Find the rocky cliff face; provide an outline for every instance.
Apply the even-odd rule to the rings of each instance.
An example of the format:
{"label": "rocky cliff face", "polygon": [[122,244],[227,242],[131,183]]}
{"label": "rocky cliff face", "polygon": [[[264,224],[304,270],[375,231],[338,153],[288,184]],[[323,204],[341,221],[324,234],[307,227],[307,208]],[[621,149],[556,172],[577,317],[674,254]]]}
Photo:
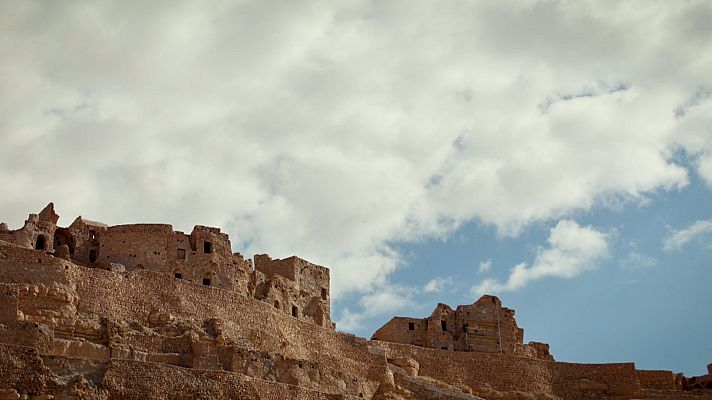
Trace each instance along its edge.
{"label": "rocky cliff face", "polygon": [[[241,286],[214,285],[174,276],[169,269],[129,268],[119,262],[95,265],[68,257],[69,251],[57,254],[49,240],[36,247],[36,237],[23,233],[27,243],[11,243],[9,230],[0,241],[0,400],[9,399],[339,399],[486,399],[669,398],[712,399],[712,391],[701,389],[683,391],[685,379],[668,371],[638,371],[633,364],[586,365],[555,362],[545,358],[510,354],[457,351],[364,339],[335,331],[328,319],[328,287],[324,288],[326,268],[311,268],[303,259],[272,260],[262,257],[260,268],[244,272],[260,278]],[[326,304],[321,309],[297,302],[297,316],[282,303],[296,297],[296,293]],[[57,222],[52,212],[40,219],[48,230]],[[245,270],[247,262],[233,267]],[[294,287],[306,288],[306,295]],[[68,238],[57,235],[57,242]]]}

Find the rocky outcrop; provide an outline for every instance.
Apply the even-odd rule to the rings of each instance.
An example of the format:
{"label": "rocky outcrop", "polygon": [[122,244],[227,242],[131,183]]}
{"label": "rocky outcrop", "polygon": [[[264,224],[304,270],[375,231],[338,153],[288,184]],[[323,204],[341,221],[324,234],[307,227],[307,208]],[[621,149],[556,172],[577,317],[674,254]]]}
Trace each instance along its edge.
{"label": "rocky outcrop", "polygon": [[[465,324],[462,334],[484,333],[472,342],[468,336],[439,334],[442,339],[427,336],[432,326],[422,329],[424,343],[398,343],[365,339],[337,332],[330,320],[328,270],[295,257],[279,260],[259,255],[258,268],[229,250],[229,241],[216,228],[198,227],[188,236],[163,225],[112,227],[79,218],[68,228],[56,228],[57,217],[52,204],[39,214],[32,214],[21,231],[0,231],[0,399],[229,399],[442,399],[449,400],[500,399],[655,398],[712,399],[712,391],[697,385],[708,381],[707,376],[686,379],[669,371],[638,371],[632,363],[595,365],[554,362],[545,343],[522,343],[523,331],[516,326],[513,310],[505,309],[493,295],[456,311],[440,304],[428,321],[437,321],[436,328],[448,333]],[[101,250],[102,232],[109,232],[114,250],[93,262],[78,255],[82,251]],[[499,352],[473,350],[490,349],[492,321],[499,321]],[[147,241],[122,248],[119,243],[132,232]],[[203,266],[211,266],[212,275],[196,274]],[[177,258],[168,260],[163,249],[169,249]],[[408,321],[393,326],[409,331]],[[140,256],[136,249],[154,249]]]}

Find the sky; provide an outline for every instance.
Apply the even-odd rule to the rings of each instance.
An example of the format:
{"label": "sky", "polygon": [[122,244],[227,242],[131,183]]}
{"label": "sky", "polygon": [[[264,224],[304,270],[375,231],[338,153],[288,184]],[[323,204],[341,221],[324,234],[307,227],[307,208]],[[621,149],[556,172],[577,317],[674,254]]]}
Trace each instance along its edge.
{"label": "sky", "polygon": [[7,1],[0,1],[0,218],[17,229],[28,215],[52,201],[66,226],[78,215],[109,224],[166,222],[185,232],[197,224],[217,226],[230,234],[234,251],[284,258],[293,254],[331,268],[332,316],[339,330],[367,337],[393,316],[427,317],[438,302],[470,305],[483,293],[497,294],[516,314],[526,339],[547,342],[557,360],[580,362],[636,362],[637,367],[701,375],[712,358],[712,63],[712,4],[708,1],[302,1]]}

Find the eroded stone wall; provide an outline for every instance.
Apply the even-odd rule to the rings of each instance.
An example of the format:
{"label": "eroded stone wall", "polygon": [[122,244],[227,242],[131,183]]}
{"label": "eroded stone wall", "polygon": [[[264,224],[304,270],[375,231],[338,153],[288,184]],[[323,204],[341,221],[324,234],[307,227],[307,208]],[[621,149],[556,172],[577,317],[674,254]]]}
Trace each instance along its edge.
{"label": "eroded stone wall", "polygon": [[[228,237],[215,228],[197,226],[190,235],[173,231],[171,225],[132,225],[112,227],[79,218],[68,228],[56,228],[57,217],[52,206],[29,218],[22,230],[0,232],[12,241],[0,241],[0,400],[27,398],[46,400],[162,398],[349,399],[401,400],[431,398],[467,400],[494,399],[570,399],[589,398],[712,399],[712,391],[703,389],[710,376],[687,379],[669,371],[638,371],[632,363],[594,365],[554,362],[546,343],[523,343],[523,330],[517,326],[513,310],[503,307],[496,297],[485,296],[473,304],[452,309],[441,303],[428,319],[395,318],[374,335],[377,339],[391,335],[391,342],[364,339],[335,331],[329,320],[329,270],[295,257],[275,261],[265,255],[256,256],[256,269],[238,253],[232,254]],[[46,249],[34,249],[31,245],[39,234],[54,234]]]}
{"label": "eroded stone wall", "polygon": [[438,304],[430,317],[424,319],[396,317],[380,328],[373,334],[372,339],[446,350],[507,354],[549,360],[554,360],[549,351],[549,344],[534,342],[523,344],[524,330],[518,327],[514,316],[516,311],[502,306],[500,301],[496,296],[485,295],[471,305],[460,305],[454,310],[446,304]]}

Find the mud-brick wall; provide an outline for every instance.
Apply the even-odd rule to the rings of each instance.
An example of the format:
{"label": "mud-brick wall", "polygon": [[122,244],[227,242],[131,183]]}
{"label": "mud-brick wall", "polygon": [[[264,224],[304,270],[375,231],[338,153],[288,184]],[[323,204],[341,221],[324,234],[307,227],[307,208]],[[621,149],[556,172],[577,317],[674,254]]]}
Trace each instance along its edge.
{"label": "mud-brick wall", "polygon": [[576,387],[581,384],[583,379],[593,382],[602,383],[608,385],[607,395],[626,396],[639,396],[641,387],[636,372],[635,365],[631,363],[601,364],[582,364],[558,362],[550,362],[542,361],[548,365],[553,374],[556,378],[553,383],[554,393],[565,398],[574,398],[581,395],[581,390]]}
{"label": "mud-brick wall", "polygon": [[483,382],[487,382],[496,390],[503,391],[520,390],[528,393],[543,394],[551,393],[551,383],[553,379],[551,372],[543,362],[526,358],[503,355],[495,355],[483,353],[446,351],[377,341],[371,341],[373,345],[387,350],[387,357],[409,357],[415,359],[420,365],[420,375],[431,377],[453,385],[465,385],[477,389]]}
{"label": "mud-brick wall", "polygon": [[58,388],[57,382],[50,371],[45,367],[36,349],[25,347],[12,345],[0,344],[0,389],[13,389],[21,393],[26,393],[32,395],[36,395],[46,393]]}
{"label": "mud-brick wall", "polygon": [[15,246],[4,242],[0,242],[0,282],[5,283],[26,283],[51,285],[55,283],[58,284],[68,285],[70,281],[66,272],[75,267],[69,262],[49,255],[44,252]]}
{"label": "mud-brick wall", "polygon": [[109,398],[116,400],[129,399],[230,399],[265,399],[325,400],[352,399],[349,396],[326,394],[294,386],[258,380],[239,374],[216,371],[200,371],[157,364],[123,360],[112,360],[104,378],[104,382]]}
{"label": "mud-brick wall", "polygon": [[7,343],[14,341],[17,325],[18,295],[18,289],[11,285],[6,285],[0,284],[0,342]]}
{"label": "mud-brick wall", "polygon": [[337,333],[330,329],[317,326],[281,313],[266,303],[232,292],[181,281],[164,274],[142,271],[131,273],[127,277],[104,270],[79,268],[77,291],[79,298],[79,311],[100,315],[116,320],[147,321],[151,312],[160,311],[199,322],[209,318],[220,318],[223,322],[223,333],[226,338],[242,338],[261,350],[280,353],[288,357],[332,366],[347,373],[359,376],[382,376],[386,368],[384,358],[370,353],[365,340]]}
{"label": "mud-brick wall", "polygon": [[[394,317],[387,323],[380,328],[373,334],[373,338],[377,340],[385,341],[404,344],[424,345],[425,341],[424,339],[426,332],[426,320],[413,318],[399,317]],[[412,323],[413,330],[410,329]]]}
{"label": "mud-brick wall", "polygon": [[387,349],[388,357],[411,357],[420,363],[420,374],[432,377],[454,385],[462,384],[475,388],[482,382],[488,382],[494,389],[502,391],[517,390],[530,393],[552,394],[565,398],[578,398],[582,396],[581,382],[591,382],[606,384],[610,395],[635,396],[640,394],[640,386],[633,363],[611,364],[581,364],[554,362],[507,355],[466,352],[454,352],[376,341],[372,341],[373,345]]}
{"label": "mud-brick wall", "polygon": [[15,243],[15,236],[10,233],[0,233],[0,241],[5,241],[11,243]]}
{"label": "mud-brick wall", "polygon": [[137,224],[133,225],[121,225],[111,227],[104,231],[100,232],[98,237],[100,243],[98,261],[124,264],[129,269],[140,267],[159,272],[165,271],[168,254],[168,242],[174,233],[171,225],[153,224]]}
{"label": "mud-brick wall", "polygon": [[638,370],[637,373],[642,389],[665,390],[676,390],[675,384],[674,375],[671,371],[657,370]]}

